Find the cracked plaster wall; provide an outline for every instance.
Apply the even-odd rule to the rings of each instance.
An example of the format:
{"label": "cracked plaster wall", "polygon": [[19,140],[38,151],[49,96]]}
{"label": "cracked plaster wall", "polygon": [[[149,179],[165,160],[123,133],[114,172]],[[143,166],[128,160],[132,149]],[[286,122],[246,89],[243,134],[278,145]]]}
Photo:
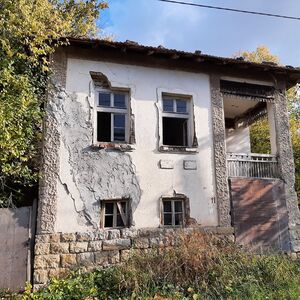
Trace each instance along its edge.
{"label": "cracked plaster wall", "polygon": [[[133,210],[135,210],[140,200],[141,191],[135,174],[135,170],[130,155],[126,153],[100,150],[92,146],[93,127],[92,124],[89,104],[87,101],[85,107],[79,102],[75,93],[69,94],[62,89],[51,107],[53,111],[58,124],[58,129],[60,133],[60,170],[58,178],[59,194],[58,212],[60,217],[58,226],[66,223],[75,230],[82,229],[95,229],[99,227],[100,211],[100,201],[106,199],[111,199],[130,198]],[[70,206],[65,207],[62,202],[66,197],[72,205],[72,210]],[[73,218],[64,219],[60,212],[67,217],[69,213],[73,212]]]}
{"label": "cracked plaster wall", "polygon": [[[191,216],[201,225],[213,226],[218,224],[217,209],[214,201],[215,197],[213,172],[212,133],[210,114],[211,107],[210,102],[209,79],[207,75],[164,70],[69,58],[67,66],[66,90],[60,89],[54,102],[52,109],[56,119],[60,136],[59,159],[59,173],[57,179],[57,207],[55,231],[59,232],[90,231],[98,228],[100,221],[100,202],[104,199],[113,199],[123,197],[128,197],[132,200],[133,224],[136,228],[149,227],[158,227],[160,223],[159,199],[163,196],[171,196],[175,193],[186,195],[190,200]],[[92,147],[94,122],[92,110],[94,99],[94,92],[91,88],[91,72],[102,72],[109,80],[112,87],[130,90],[132,112],[135,117],[135,127],[136,143],[132,145],[133,150],[129,152],[120,152],[96,149]],[[158,126],[157,121],[157,110],[155,104],[157,100],[157,89],[193,96],[196,135],[198,139],[198,152],[194,154],[161,153],[157,149]],[[173,169],[161,169],[159,165],[160,160],[172,161]],[[196,165],[196,170],[190,170],[184,169],[184,160],[192,160]]]}

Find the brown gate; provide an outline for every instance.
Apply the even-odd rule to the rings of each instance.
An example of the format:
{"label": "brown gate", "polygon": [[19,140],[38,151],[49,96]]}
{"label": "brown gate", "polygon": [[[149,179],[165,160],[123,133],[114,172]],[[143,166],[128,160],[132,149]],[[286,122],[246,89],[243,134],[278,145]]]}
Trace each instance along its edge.
{"label": "brown gate", "polygon": [[31,273],[31,250],[32,246],[31,239],[34,221],[32,220],[33,212],[32,207],[21,207],[23,208],[9,209],[0,209],[0,238],[1,242],[0,251],[0,266],[1,270],[0,275],[0,288],[6,289],[10,289],[14,291],[18,291],[24,288],[26,281],[30,281]]}
{"label": "brown gate", "polygon": [[255,249],[264,249],[269,248],[281,250],[289,250],[288,221],[287,211],[285,203],[285,199],[284,186],[282,181],[277,179],[253,179],[231,178],[230,183],[232,206],[232,219],[235,230],[236,240],[239,244],[251,246]]}

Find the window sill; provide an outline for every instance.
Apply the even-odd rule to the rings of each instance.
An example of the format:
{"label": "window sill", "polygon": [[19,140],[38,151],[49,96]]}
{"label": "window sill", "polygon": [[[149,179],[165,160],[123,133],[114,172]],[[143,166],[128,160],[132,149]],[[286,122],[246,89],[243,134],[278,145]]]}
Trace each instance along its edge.
{"label": "window sill", "polygon": [[169,146],[163,145],[159,147],[159,151],[161,152],[176,153],[193,154],[198,153],[198,149],[197,147],[193,147],[177,146]]}
{"label": "window sill", "polygon": [[124,152],[128,152],[133,150],[132,145],[131,145],[127,143],[123,143],[105,142],[98,142],[93,145],[96,148],[108,150],[116,150]]}

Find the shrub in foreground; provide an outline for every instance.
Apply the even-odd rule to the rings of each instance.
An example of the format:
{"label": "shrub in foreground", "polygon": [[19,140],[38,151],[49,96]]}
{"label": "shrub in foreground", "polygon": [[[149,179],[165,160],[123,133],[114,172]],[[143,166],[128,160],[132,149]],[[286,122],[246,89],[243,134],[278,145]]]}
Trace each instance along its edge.
{"label": "shrub in foreground", "polygon": [[231,242],[206,234],[195,233],[190,235],[183,235],[178,238],[178,247],[158,251],[156,250],[140,253],[134,252],[128,262],[121,265],[84,274],[74,273],[63,279],[53,279],[48,287],[32,294],[29,289],[19,299],[27,300],[36,299],[75,299],[83,299],[87,300],[98,299],[214,299],[300,299],[300,267],[298,262],[293,261],[286,256],[278,254],[268,255],[255,255],[254,253],[244,252]]}

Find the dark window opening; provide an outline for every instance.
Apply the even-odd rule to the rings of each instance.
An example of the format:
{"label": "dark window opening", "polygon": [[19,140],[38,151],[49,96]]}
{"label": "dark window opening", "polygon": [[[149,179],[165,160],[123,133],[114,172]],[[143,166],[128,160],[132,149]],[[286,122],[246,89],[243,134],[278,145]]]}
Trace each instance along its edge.
{"label": "dark window opening", "polygon": [[101,112],[97,112],[97,141],[102,142],[110,142],[111,140],[111,113]]}
{"label": "dark window opening", "polygon": [[103,225],[104,228],[115,228],[124,227],[128,226],[128,201],[105,201],[103,205],[104,212],[103,213],[104,220]]}
{"label": "dark window opening", "polygon": [[171,199],[173,200],[163,200],[163,225],[166,226],[183,226],[184,224],[184,202],[185,201],[181,200]]}
{"label": "dark window opening", "polygon": [[114,114],[114,141],[125,141],[125,115],[123,114]]}
{"label": "dark window opening", "polygon": [[175,146],[187,146],[188,144],[187,138],[188,136],[188,129],[187,122],[188,124],[188,119],[181,118],[163,117],[163,143],[164,145]]}

